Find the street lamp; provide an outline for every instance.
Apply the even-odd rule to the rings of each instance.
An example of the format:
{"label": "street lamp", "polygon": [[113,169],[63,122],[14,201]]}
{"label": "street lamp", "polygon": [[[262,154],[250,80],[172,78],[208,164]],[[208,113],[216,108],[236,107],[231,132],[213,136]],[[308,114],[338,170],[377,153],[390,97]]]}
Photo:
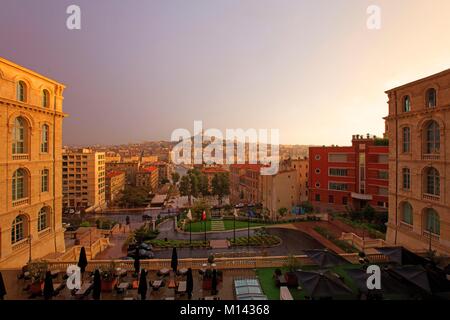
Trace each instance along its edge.
{"label": "street lamp", "polygon": [[32,258],[32,238],[33,238],[31,234],[28,236],[29,246],[29,262],[31,262]]}

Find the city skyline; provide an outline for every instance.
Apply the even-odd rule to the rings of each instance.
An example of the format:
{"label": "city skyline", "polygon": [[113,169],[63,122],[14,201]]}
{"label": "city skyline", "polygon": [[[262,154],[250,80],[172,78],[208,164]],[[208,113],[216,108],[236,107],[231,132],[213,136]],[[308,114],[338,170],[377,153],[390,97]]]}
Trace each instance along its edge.
{"label": "city skyline", "polygon": [[82,30],[70,30],[65,27],[66,10],[71,1],[44,0],[37,3],[22,1],[4,1],[1,16],[2,25],[12,25],[12,19],[22,21],[14,29],[4,28],[0,29],[1,56],[66,84],[64,105],[69,117],[65,120],[63,143],[69,145],[120,144],[153,140],[170,140],[170,133],[177,128],[192,130],[193,120],[203,120],[206,128],[280,128],[280,144],[314,145],[347,144],[351,134],[383,134],[387,103],[384,91],[449,68],[445,60],[450,47],[444,32],[450,25],[445,16],[450,6],[446,1],[435,1],[433,8],[424,1],[377,1],[382,11],[381,30],[369,30],[366,25],[368,1],[349,1],[331,4],[327,1],[283,1],[283,6],[274,1],[247,1],[183,2],[165,3],[161,1],[146,2],[134,1],[124,4],[118,1],[100,2],[76,1],[82,12]]}

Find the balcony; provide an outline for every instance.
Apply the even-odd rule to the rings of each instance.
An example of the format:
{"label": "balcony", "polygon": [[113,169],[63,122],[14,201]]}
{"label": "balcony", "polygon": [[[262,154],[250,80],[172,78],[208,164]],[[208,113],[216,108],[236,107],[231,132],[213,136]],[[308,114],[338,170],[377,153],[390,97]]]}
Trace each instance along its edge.
{"label": "balcony", "polygon": [[440,154],[423,154],[422,156],[422,160],[439,160],[440,158]]}
{"label": "balcony", "polygon": [[12,160],[16,161],[17,160],[29,160],[29,154],[13,154],[12,156]]}
{"label": "balcony", "polygon": [[355,199],[369,201],[373,199],[372,195],[368,194],[364,194],[352,192],[351,195],[351,197]]}
{"label": "balcony", "polygon": [[28,205],[29,203],[29,198],[21,198],[23,199],[16,200],[12,202],[12,206],[15,207],[23,206],[24,205]]}
{"label": "balcony", "polygon": [[424,230],[423,232],[423,236],[427,239],[429,240],[431,235],[431,240],[434,241],[439,241],[440,237],[440,235],[434,233],[430,233],[428,230]]}
{"label": "balcony", "polygon": [[435,195],[426,193],[423,194],[423,199],[426,200],[436,201],[438,202],[440,201],[440,197],[439,195]]}

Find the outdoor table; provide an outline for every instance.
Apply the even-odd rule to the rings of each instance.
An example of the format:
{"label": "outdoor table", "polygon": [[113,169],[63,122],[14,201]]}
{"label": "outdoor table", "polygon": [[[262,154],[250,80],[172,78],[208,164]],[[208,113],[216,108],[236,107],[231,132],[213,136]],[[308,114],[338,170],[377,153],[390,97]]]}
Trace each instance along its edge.
{"label": "outdoor table", "polygon": [[76,294],[77,296],[81,296],[85,294],[91,287],[93,283],[92,282],[89,282],[82,284],[81,288],[78,290],[77,290]]}
{"label": "outdoor table", "polygon": [[178,287],[177,292],[180,293],[185,293],[187,288],[187,282],[185,281],[180,281],[178,285]]}
{"label": "outdoor table", "polygon": [[185,275],[187,273],[188,269],[184,268],[183,268],[179,270],[179,274],[181,275]]}
{"label": "outdoor table", "polygon": [[161,280],[156,280],[154,281],[153,281],[152,285],[153,289],[158,290],[161,286],[162,288],[163,281]]}
{"label": "outdoor table", "polygon": [[117,287],[118,291],[122,293],[125,293],[127,289],[128,289],[130,284],[126,282],[124,282],[120,283]]}
{"label": "outdoor table", "polygon": [[160,275],[165,276],[169,274],[170,270],[166,268],[164,268],[159,271]]}

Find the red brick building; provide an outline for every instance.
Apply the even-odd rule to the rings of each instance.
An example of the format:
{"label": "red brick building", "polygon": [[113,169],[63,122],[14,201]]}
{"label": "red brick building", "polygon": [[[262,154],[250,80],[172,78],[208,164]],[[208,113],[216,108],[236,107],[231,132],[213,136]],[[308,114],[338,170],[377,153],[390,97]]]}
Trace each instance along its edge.
{"label": "red brick building", "polygon": [[261,164],[231,164],[230,167],[230,200],[231,204],[235,205],[240,204],[256,204],[261,202],[260,185],[261,177],[260,170],[262,166]]}
{"label": "red brick building", "polygon": [[344,211],[348,207],[360,210],[369,204],[378,211],[387,211],[388,201],[388,152],[389,147],[375,142],[382,141],[369,136],[353,135],[352,140],[352,145],[343,147],[336,146],[326,147],[309,147],[309,199],[316,209],[322,211]]}

